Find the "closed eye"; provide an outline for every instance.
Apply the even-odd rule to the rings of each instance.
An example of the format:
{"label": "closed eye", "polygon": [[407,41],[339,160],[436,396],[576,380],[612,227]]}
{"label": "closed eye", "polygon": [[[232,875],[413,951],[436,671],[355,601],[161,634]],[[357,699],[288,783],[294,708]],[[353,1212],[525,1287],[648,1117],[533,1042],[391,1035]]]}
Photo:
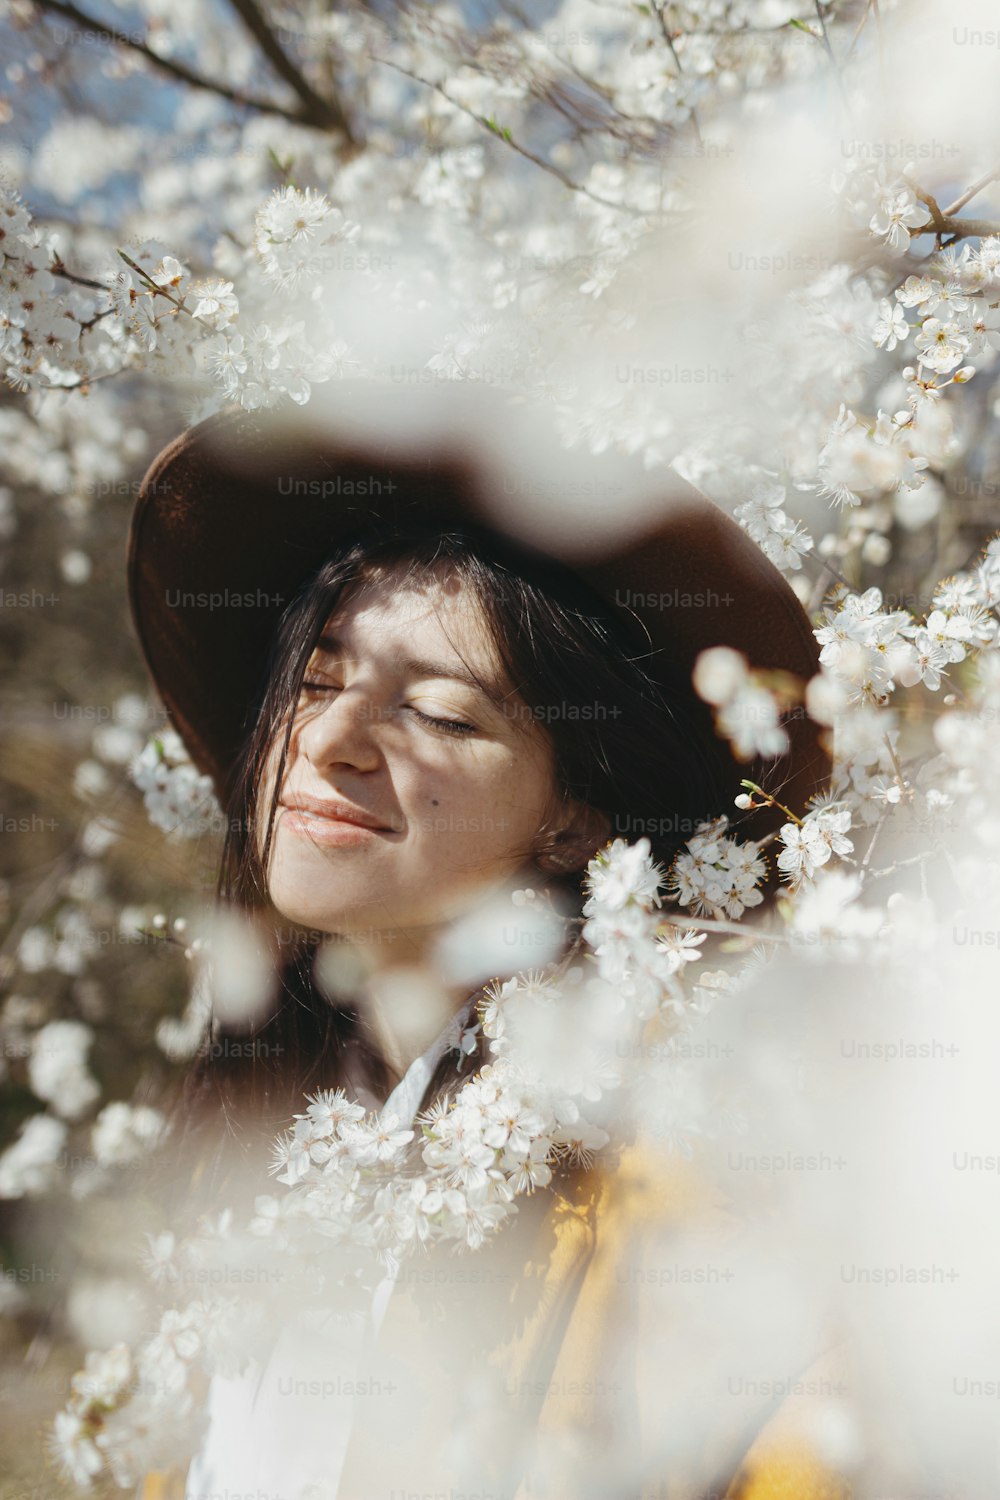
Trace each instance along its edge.
{"label": "closed eye", "polygon": [[[454,735],[466,735],[475,732],[476,726],[463,721],[436,717],[427,714],[411,705],[404,705],[422,722],[441,732]],[[331,692],[340,690],[337,684],[322,683],[303,680],[302,689],[317,692]]]}
{"label": "closed eye", "polygon": [[446,733],[462,735],[475,732],[475,726],[461,721],[434,717],[426,714],[411,705],[407,705],[411,712],[424,722]]}

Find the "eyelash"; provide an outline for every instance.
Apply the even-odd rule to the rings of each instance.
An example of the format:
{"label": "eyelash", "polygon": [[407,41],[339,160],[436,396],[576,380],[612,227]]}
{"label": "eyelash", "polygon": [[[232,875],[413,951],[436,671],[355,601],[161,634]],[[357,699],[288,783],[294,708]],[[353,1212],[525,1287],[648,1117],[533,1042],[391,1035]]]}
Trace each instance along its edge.
{"label": "eyelash", "polygon": [[409,706],[412,712],[425,723],[432,725],[446,733],[460,736],[474,732],[474,726],[461,721],[455,721],[437,718],[430,716],[415,708]]}
{"label": "eyelash", "polygon": [[[451,735],[462,736],[475,732],[475,726],[464,722],[433,717],[410,705],[406,705],[417,718],[439,731]],[[303,681],[302,688],[314,691],[335,691],[335,685]]]}

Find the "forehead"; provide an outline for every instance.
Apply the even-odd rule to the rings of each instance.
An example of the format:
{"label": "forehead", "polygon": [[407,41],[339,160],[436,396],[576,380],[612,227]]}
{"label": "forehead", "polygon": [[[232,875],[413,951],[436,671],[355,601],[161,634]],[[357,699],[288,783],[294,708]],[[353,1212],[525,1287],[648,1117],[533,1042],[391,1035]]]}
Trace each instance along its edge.
{"label": "forehead", "polygon": [[498,678],[503,676],[502,666],[487,614],[474,588],[445,560],[423,566],[419,572],[412,572],[402,563],[384,565],[376,575],[348,586],[326,619],[316,650],[321,652],[388,649],[433,650],[435,659],[458,666],[464,658],[470,665]]}

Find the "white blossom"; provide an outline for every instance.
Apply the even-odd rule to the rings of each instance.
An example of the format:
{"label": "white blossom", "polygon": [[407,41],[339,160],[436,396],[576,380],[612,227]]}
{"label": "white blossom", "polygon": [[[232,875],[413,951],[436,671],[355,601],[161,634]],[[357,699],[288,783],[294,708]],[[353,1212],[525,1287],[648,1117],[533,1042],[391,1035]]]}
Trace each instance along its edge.
{"label": "white blossom", "polygon": [[37,1196],[49,1190],[58,1179],[59,1166],[67,1136],[67,1127],[64,1122],[46,1114],[36,1114],[29,1117],[21,1127],[18,1139],[0,1155],[0,1198],[13,1198]]}
{"label": "white blossom", "polygon": [[885,347],[889,352],[893,350],[909,336],[910,327],[901,306],[892,304],[888,299],[884,298],[880,302],[880,315],[873,331],[873,340],[877,347]]}
{"label": "white blossom", "polygon": [[100,1166],[115,1166],[126,1165],[140,1159],[158,1145],[165,1132],[166,1122],[161,1112],[147,1106],[133,1106],[121,1101],[114,1101],[104,1106],[97,1116],[92,1127],[91,1141],[96,1160]]}
{"label": "white blossom", "polygon": [[903,255],[909,247],[910,239],[909,230],[925,222],[927,214],[909,189],[903,188],[884,196],[870,221],[870,230],[873,235],[879,236],[893,255]]}
{"label": "white blossom", "polygon": [[56,1114],[72,1120],[83,1114],[100,1096],[99,1086],[86,1068],[86,1057],[94,1039],[93,1029],[81,1021],[59,1020],[51,1022],[39,1030],[34,1037],[29,1065],[29,1079],[32,1090],[42,1100],[51,1105]]}
{"label": "white blossom", "polygon": [[130,771],[132,779],[143,795],[149,817],[154,824],[176,838],[195,837],[214,825],[218,826],[221,814],[210,777],[201,773],[191,764],[179,735],[172,728],[152,737],[131,764]]}
{"label": "white blossom", "polygon": [[727,835],[728,817],[723,816],[701,825],[675,860],[670,873],[670,882],[681,906],[691,906],[696,913],[717,917],[738,918],[746,909],[760,904],[764,896],[758,886],[766,874],[766,864],[756,844],[751,841],[744,843]]}
{"label": "white blossom", "polygon": [[787,878],[793,888],[814,876],[817,869],[827,863],[834,854],[845,855],[853,850],[853,842],[846,836],[852,821],[850,809],[829,805],[810,813],[799,823],[786,823],[779,831],[779,837],[784,846],[777,858],[778,868]]}
{"label": "white blossom", "polygon": [[970,339],[962,331],[958,323],[954,321],[943,321],[932,317],[925,320],[916,334],[915,343],[922,364],[939,372],[947,373],[961,364],[970,347]]}

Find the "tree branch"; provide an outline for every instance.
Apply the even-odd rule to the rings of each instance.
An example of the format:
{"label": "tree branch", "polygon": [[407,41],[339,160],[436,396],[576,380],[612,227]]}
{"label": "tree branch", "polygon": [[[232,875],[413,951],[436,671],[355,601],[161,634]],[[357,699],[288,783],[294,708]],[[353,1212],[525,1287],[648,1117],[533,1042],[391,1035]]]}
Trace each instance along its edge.
{"label": "tree branch", "polygon": [[1000,223],[993,221],[955,218],[939,211],[939,223],[933,221],[923,226],[912,227],[909,231],[912,239],[931,232],[939,236],[946,234],[952,236],[948,243],[952,244],[963,238],[972,237],[990,237],[1000,235]]}
{"label": "tree branch", "polygon": [[820,39],[832,67],[841,99],[846,109],[849,109],[849,101],[844,81],[841,67],[836,58],[829,35],[824,14],[823,0],[814,0],[814,6],[821,30],[821,35]]}
{"label": "tree branch", "polygon": [[88,394],[93,384],[119,377],[133,367],[122,366],[117,369],[84,376],[76,380],[69,382],[48,383],[39,381],[33,388],[43,390],[61,391],[80,390],[84,395]]}
{"label": "tree branch", "polygon": [[[933,227],[938,237],[947,232],[945,221],[939,206],[932,195],[918,188],[914,188],[914,192],[917,198],[927,206],[931,213]],[[918,234],[926,231],[918,230]]]}
{"label": "tree branch", "polygon": [[437,92],[455,108],[478,122],[496,139],[501,140],[513,150],[555,178],[568,188],[580,193],[603,206],[637,217],[648,217],[642,211],[624,203],[618,203],[593,192],[582,184],[577,182],[552,163],[538,156],[516,141],[509,132],[502,130],[472,109],[451,96],[440,83],[433,83],[390,59],[378,56],[374,60],[391,68],[416,82]]}
{"label": "tree branch", "polygon": [[820,0],[814,0],[814,6],[821,30],[821,39],[832,66],[839,72],[837,61],[831,44],[823,12],[823,7]]}
{"label": "tree branch", "polygon": [[[556,51],[550,40],[543,38],[546,48],[567,72],[600,100],[601,104],[610,110],[615,120],[623,121],[628,127],[649,126],[649,134],[642,134],[637,130],[619,131],[606,115],[598,118],[595,114],[593,124],[579,115],[572,116],[554,95],[562,80],[551,78],[553,89],[548,92],[540,91],[536,96],[550,102],[581,131],[606,130],[616,138],[643,149],[656,146],[660,138],[669,141],[673,133],[672,127],[665,127],[662,122],[651,117],[623,112],[615,103],[612,90],[606,85],[582,72],[571,59]],[[513,0],[505,0],[504,9],[517,18],[525,29],[531,29],[533,21]]]}
{"label": "tree branch", "polygon": [[955,217],[958,210],[995,178],[1000,176],[1000,166],[986,174],[946,209],[942,210],[932,194],[914,185],[912,189],[916,197],[928,207],[932,221],[921,226],[910,227],[909,232],[912,239],[932,231],[936,236],[940,247],[943,235],[952,235],[949,245],[968,237],[985,237],[1000,234],[1000,225],[990,221],[970,219],[965,220]]}
{"label": "tree branch", "polygon": [[[660,25],[661,31],[677,70],[678,76],[683,76],[683,66],[676,49],[674,38],[670,30],[665,17],[663,4],[654,4],[654,10]],[[696,112],[692,107],[690,116],[695,138],[699,145],[703,143]]]}
{"label": "tree branch", "polygon": [[58,255],[48,268],[51,274],[60,276],[76,285],[99,291],[108,294],[109,289],[105,284],[74,274],[67,269],[61,258]]}
{"label": "tree branch", "polygon": [[873,0],[867,0],[867,4],[864,12],[858,24],[844,58],[845,63],[850,60],[856,47],[858,41],[870,15],[873,13]]}
{"label": "tree branch", "polygon": [[254,96],[202,76],[182,63],[159,55],[145,42],[99,22],[77,7],[72,0],[31,0],[38,10],[58,15],[73,22],[95,37],[138,53],[163,73],[189,86],[210,92],[240,106],[279,116],[297,124],[314,125],[316,121],[272,101]]}
{"label": "tree branch", "polygon": [[108,308],[94,314],[91,318],[84,322],[80,323],[81,332],[90,331],[98,322],[111,315],[114,310],[113,308]]}
{"label": "tree branch", "polygon": [[230,0],[230,4],[275,71],[295,92],[302,104],[302,122],[326,130],[339,129],[353,145],[354,138],[345,114],[337,100],[324,98],[315,92],[300,70],[284,51],[259,8],[255,0]]}
{"label": "tree branch", "polygon": [[787,945],[790,941],[787,935],[780,932],[771,931],[750,923],[740,924],[736,922],[684,914],[674,917],[668,917],[660,924],[688,928],[694,928],[717,932],[730,933],[754,942],[767,941]]}
{"label": "tree branch", "polygon": [[975,196],[1000,175],[1000,166],[993,169],[978,180],[970,188],[943,211],[944,215],[948,217],[955,215]]}
{"label": "tree branch", "polygon": [[[57,255],[48,268],[51,274],[60,276],[75,285],[101,292],[109,296],[109,288],[102,283],[70,272],[66,267],[61,257]],[[88,320],[80,322],[81,332],[89,331],[100,321],[112,313],[112,306],[97,312]]]}

